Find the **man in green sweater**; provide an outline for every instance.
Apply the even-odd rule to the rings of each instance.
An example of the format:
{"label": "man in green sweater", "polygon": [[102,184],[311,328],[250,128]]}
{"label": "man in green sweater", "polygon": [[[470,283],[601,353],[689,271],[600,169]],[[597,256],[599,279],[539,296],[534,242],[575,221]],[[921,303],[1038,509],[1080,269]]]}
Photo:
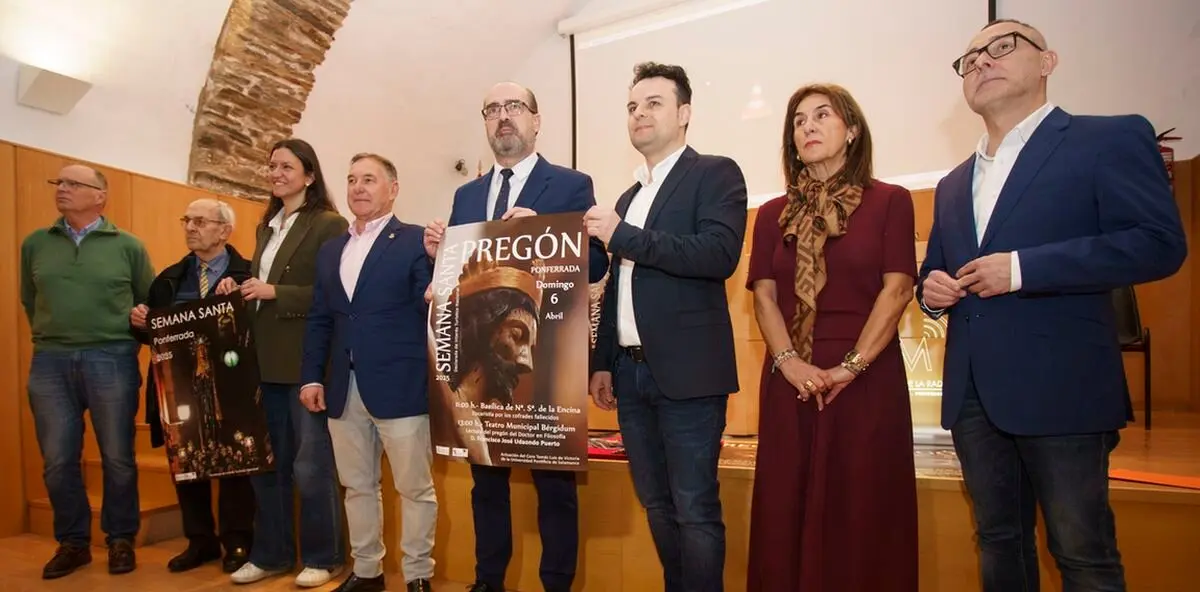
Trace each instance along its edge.
{"label": "man in green sweater", "polygon": [[25,238],[21,248],[21,300],[32,330],[33,354],[27,389],[44,464],[44,479],[54,513],[54,529],[59,548],[43,569],[43,579],[60,578],[89,563],[92,514],[80,467],[85,428],[83,412],[88,410],[102,457],[103,479],[101,526],[107,536],[109,573],[130,573],[136,566],[133,544],[140,523],[136,465],[134,457],[135,421],[141,378],[137,360],[139,346],[129,329],[129,311],[135,304],[144,301],[154,274],[146,249],[139,239],[121,230],[101,215],[107,202],[107,181],[99,171],[78,164],[65,167],[49,183],[55,187],[56,206],[61,215],[50,227],[38,229]]}

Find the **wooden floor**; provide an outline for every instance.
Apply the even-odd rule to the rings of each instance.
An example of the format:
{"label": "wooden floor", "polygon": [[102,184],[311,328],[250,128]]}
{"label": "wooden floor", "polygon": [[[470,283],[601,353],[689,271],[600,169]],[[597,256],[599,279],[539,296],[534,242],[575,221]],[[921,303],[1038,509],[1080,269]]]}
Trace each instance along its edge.
{"label": "wooden floor", "polygon": [[[68,592],[120,592],[143,591],[166,592],[192,592],[224,590],[237,590],[241,592],[268,592],[306,590],[318,592],[333,590],[348,574],[344,572],[327,585],[319,588],[301,589],[294,585],[294,576],[282,576],[249,585],[233,585],[217,561],[191,571],[178,574],[167,572],[167,561],[186,547],[186,539],[175,539],[137,549],[138,568],[132,573],[116,576],[108,575],[105,551],[101,548],[93,548],[93,560],[90,565],[66,577],[49,581],[41,580],[41,567],[53,555],[56,545],[53,539],[31,534],[25,534],[0,540],[0,591],[7,592],[59,591]],[[442,581],[434,581],[434,589],[439,592],[464,591],[468,584]],[[400,574],[388,573],[388,590],[404,590],[404,584]]]}

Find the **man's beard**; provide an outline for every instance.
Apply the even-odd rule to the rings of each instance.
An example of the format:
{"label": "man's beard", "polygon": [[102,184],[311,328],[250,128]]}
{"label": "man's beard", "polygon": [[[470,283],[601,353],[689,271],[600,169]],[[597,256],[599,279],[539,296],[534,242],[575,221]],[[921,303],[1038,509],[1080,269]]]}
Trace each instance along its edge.
{"label": "man's beard", "polygon": [[501,404],[507,404],[513,402],[513,392],[518,384],[522,370],[520,365],[504,358],[494,351],[488,351],[482,363],[482,371],[484,378],[484,401],[498,400]]}
{"label": "man's beard", "polygon": [[511,133],[505,136],[493,135],[490,139],[490,145],[495,153],[502,156],[509,156],[518,154],[524,150],[525,143],[514,126],[497,129],[497,135],[503,129],[508,129]]}

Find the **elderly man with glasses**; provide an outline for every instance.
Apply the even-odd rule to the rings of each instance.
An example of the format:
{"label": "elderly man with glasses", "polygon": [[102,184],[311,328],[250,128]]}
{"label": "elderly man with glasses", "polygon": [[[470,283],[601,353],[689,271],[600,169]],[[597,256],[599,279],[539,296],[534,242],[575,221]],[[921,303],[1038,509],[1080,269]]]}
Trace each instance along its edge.
{"label": "elderly man with glasses", "polygon": [[44,579],[60,578],[91,562],[91,508],[81,471],[85,411],[89,411],[101,455],[103,475],[103,501],[100,520],[108,548],[108,571],[113,574],[128,573],[136,568],[133,545],[140,523],[134,444],[138,390],[141,384],[137,357],[140,346],[130,331],[128,316],[131,307],[145,299],[154,274],[147,251],[139,239],[117,227],[102,215],[107,201],[107,181],[100,172],[84,165],[64,166],[57,179],[50,179],[60,217],[50,226],[34,230],[21,244],[20,287],[21,301],[32,331],[33,351],[28,383],[28,396],[44,465],[43,476],[54,514],[54,531],[59,547],[42,571]]}
{"label": "elderly man with glasses", "polygon": [[951,431],[972,505],[985,592],[1037,590],[1039,579],[1035,529],[1037,504],[1042,506],[1050,551],[1062,575],[1064,590],[1124,590],[1126,585],[1108,494],[1108,457],[1132,414],[1113,313],[1112,290],[1173,275],[1183,264],[1187,251],[1181,220],[1150,123],[1141,115],[1091,116],[1070,114],[1046,100],[1048,82],[1058,58],[1038,29],[1017,21],[1000,20],[981,29],[953,65],[967,103],[987,128],[974,153],[937,184],[934,218],[917,295],[923,309],[934,318],[949,314],[942,401],[942,425]]}
{"label": "elderly man with glasses", "polygon": [[[150,286],[147,301],[131,309],[130,322],[139,341],[149,345],[146,317],[149,311],[211,296],[219,282],[227,277],[239,284],[251,277],[251,262],[243,257],[228,241],[234,229],[235,216],[231,207],[224,202],[207,198],[193,201],[180,219],[189,252],[181,260],[162,271]],[[189,542],[187,549],[167,562],[170,572],[183,572],[220,558],[223,545],[225,553],[222,569],[231,574],[247,561],[252,540],[255,503],[254,492],[248,476],[233,476],[219,478],[218,521],[213,521],[212,484],[207,480],[176,485],[184,532]],[[164,445],[164,428],[159,410],[154,373],[147,370],[146,420],[150,427],[152,447]]]}

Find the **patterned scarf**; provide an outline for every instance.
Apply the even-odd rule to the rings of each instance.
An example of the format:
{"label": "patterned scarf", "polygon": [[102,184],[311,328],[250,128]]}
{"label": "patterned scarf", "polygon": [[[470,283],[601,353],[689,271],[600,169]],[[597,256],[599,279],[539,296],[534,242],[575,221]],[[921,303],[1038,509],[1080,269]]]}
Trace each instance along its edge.
{"label": "patterned scarf", "polygon": [[824,256],[824,246],[827,238],[841,236],[846,232],[849,218],[861,202],[863,191],[861,186],[846,184],[840,174],[834,176],[831,184],[812,178],[807,167],[800,171],[795,185],[788,188],[788,200],[779,220],[785,243],[794,242],[796,250],[796,270],[794,288],[797,299],[797,310],[790,331],[791,340],[802,360],[811,363],[817,296],[825,285],[827,278]]}

